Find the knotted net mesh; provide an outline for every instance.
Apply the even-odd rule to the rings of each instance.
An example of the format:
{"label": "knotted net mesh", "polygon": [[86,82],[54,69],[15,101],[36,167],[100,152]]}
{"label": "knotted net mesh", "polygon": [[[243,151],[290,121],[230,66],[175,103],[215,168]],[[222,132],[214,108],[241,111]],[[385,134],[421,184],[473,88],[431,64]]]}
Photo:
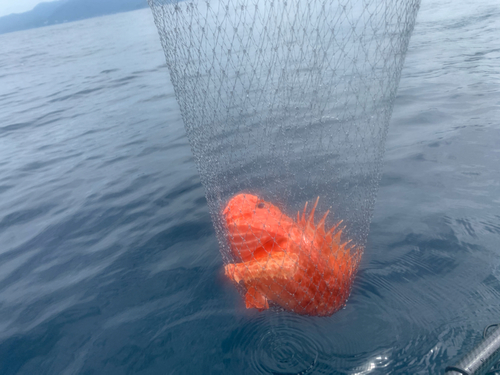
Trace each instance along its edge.
{"label": "knotted net mesh", "polygon": [[350,0],[221,0],[187,1],[149,0],[189,139],[197,164],[218,238],[227,276],[237,285],[245,297],[246,306],[264,309],[275,306],[302,314],[329,315],[341,308],[346,302],[366,241],[378,183],[387,129],[407,47],[419,5],[419,0],[356,1]]}

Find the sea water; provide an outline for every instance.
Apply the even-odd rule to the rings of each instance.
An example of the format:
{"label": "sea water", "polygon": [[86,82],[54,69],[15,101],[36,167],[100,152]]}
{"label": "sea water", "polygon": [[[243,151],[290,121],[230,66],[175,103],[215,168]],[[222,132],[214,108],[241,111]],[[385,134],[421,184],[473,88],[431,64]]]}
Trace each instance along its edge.
{"label": "sea water", "polygon": [[406,60],[390,126],[384,168],[368,244],[347,307],[329,319],[246,310],[238,293],[224,279],[218,246],[153,21],[149,9],[8,34],[0,35],[0,374],[404,374],[438,374],[477,343],[485,326],[497,322],[500,311],[500,47],[500,7],[497,1],[423,1]]}

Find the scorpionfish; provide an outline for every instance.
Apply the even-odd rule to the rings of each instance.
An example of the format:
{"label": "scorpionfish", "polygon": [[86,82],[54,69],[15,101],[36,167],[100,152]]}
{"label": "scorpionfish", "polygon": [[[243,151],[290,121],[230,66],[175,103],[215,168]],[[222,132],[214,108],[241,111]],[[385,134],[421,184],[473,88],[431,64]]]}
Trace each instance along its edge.
{"label": "scorpionfish", "polygon": [[319,197],[307,216],[307,202],[301,216],[298,212],[296,221],[281,212],[278,207],[254,195],[248,194],[239,194],[230,199],[223,211],[223,215],[228,233],[228,239],[234,263],[225,264],[225,274],[229,279],[242,286],[245,291],[246,308],[256,308],[261,311],[269,308],[270,303],[302,315],[329,316],[345,306],[360,259],[362,251],[349,241],[341,242],[342,229],[339,222],[326,232],[325,221],[329,211],[315,225],[314,216]]}

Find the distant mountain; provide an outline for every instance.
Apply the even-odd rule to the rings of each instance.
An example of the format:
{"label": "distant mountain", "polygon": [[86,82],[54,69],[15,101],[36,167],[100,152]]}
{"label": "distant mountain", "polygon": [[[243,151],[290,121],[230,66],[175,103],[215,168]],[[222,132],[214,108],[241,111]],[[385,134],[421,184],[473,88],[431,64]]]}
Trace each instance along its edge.
{"label": "distant mountain", "polygon": [[54,24],[79,20],[104,15],[128,11],[148,7],[147,0],[61,0],[57,1],[38,4],[34,9],[25,13],[8,15],[0,18],[0,34],[5,33]]}

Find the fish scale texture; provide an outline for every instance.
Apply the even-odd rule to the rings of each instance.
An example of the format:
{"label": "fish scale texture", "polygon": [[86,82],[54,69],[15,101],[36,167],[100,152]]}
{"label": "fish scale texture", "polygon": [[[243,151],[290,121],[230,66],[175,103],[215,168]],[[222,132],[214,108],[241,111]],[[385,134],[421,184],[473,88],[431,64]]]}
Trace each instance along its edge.
{"label": "fish scale texture", "polygon": [[[419,0],[365,1],[296,0],[292,1],[252,0],[188,1],[149,0],[191,146],[206,193],[228,277],[236,283],[244,295],[247,306],[264,309],[274,305],[303,314],[329,315],[344,304],[366,242],[378,184],[388,125],[409,40],[419,6]],[[281,219],[250,214],[240,219],[224,213],[237,197],[250,196],[280,211]],[[322,215],[306,227],[311,210],[295,219],[297,211],[303,211],[305,202],[315,203],[318,196],[316,211]],[[322,226],[332,228],[342,221],[341,227],[320,241],[321,234],[311,235],[313,228],[319,229],[321,217],[328,211]],[[258,217],[263,227],[253,235],[236,222],[256,222]],[[309,233],[317,244],[309,244],[296,233]],[[256,279],[267,280],[266,291]],[[285,294],[295,295],[295,300],[284,298]],[[254,203],[250,200],[241,204],[246,207]],[[295,281],[302,272],[303,282]]]}

